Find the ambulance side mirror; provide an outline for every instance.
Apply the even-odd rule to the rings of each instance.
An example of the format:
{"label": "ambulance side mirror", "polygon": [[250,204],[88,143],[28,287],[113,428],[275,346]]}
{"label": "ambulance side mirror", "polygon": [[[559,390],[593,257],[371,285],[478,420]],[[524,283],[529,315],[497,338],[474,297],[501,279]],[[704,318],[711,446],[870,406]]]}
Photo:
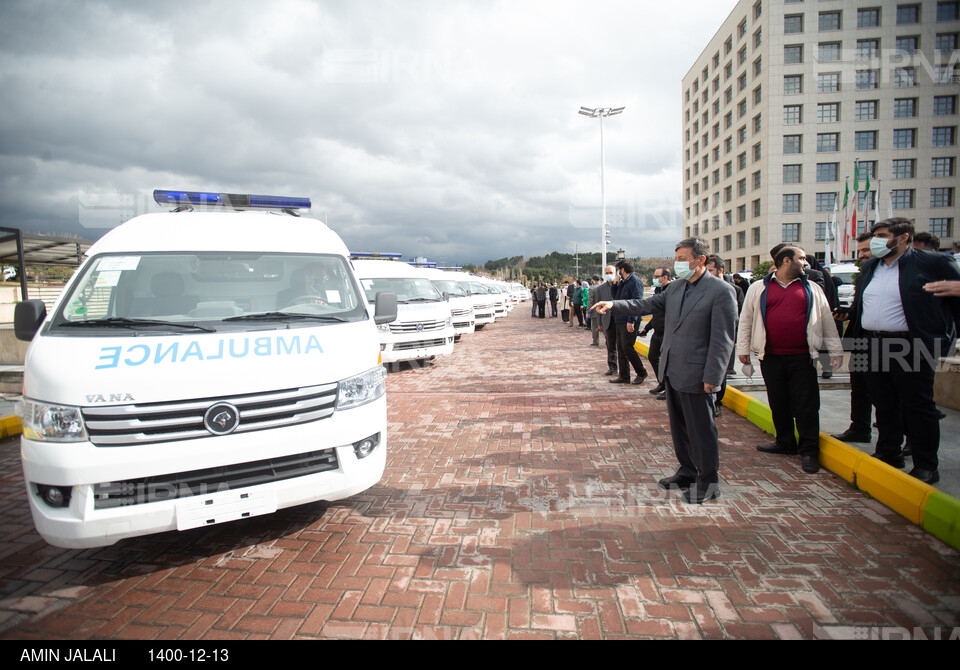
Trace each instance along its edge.
{"label": "ambulance side mirror", "polygon": [[18,339],[24,341],[32,341],[37,331],[47,316],[45,303],[41,300],[27,300],[19,303],[15,306],[14,321],[15,334]]}
{"label": "ambulance side mirror", "polygon": [[374,320],[376,325],[391,323],[397,319],[397,301],[396,294],[391,292],[380,292],[376,294]]}

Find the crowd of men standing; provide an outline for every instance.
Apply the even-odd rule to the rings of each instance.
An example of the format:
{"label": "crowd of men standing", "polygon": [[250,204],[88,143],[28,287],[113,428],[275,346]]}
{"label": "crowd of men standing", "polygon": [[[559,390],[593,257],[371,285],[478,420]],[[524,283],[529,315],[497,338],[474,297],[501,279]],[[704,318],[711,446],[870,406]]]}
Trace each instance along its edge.
{"label": "crowd of men standing", "polygon": [[[781,244],[771,249],[772,271],[751,284],[738,275],[726,276],[723,260],[709,253],[706,240],[691,237],[676,244],[674,266],[655,269],[653,295],[645,299],[643,283],[627,259],[605,267],[603,277],[535,288],[534,315],[545,319],[545,303],[549,301],[552,317],[562,316],[566,325],[590,330],[591,346],[600,347],[599,334],[604,336],[609,383],[641,386],[650,376],[634,346],[637,338],[651,334],[648,357],[656,383],[648,390],[666,403],[678,469],[675,474],[658,482],[663,489],[683,489],[686,502],[697,504],[720,497],[718,432],[716,422],[727,380],[738,358],[751,377],[753,360],[758,360],[776,433],[775,442],[756,447],[766,454],[800,455],[802,469],[811,474],[819,471],[819,364],[826,379],[842,366],[844,350],[853,351],[849,367],[851,375],[851,428],[835,437],[848,441],[871,441],[870,414],[876,407],[878,438],[874,457],[902,469],[905,454],[914,458],[910,475],[929,484],[938,481],[939,413],[933,399],[934,372],[939,358],[952,352],[960,323],[960,273],[951,257],[922,248],[930,241],[915,237],[912,222],[897,218],[879,221],[858,242],[858,257],[863,263],[850,309],[840,309],[836,284],[826,269],[797,245]],[[641,328],[643,315],[652,318]]]}

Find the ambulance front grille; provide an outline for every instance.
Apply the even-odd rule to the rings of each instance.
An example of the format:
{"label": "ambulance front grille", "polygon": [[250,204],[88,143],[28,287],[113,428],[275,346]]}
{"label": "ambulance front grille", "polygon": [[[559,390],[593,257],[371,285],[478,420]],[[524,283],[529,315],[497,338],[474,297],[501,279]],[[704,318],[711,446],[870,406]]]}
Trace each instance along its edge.
{"label": "ambulance front grille", "polygon": [[91,443],[101,447],[117,447],[209,437],[215,435],[204,427],[204,414],[213,406],[228,402],[239,410],[239,420],[234,432],[247,432],[301,424],[328,418],[334,413],[338,386],[330,384],[260,393],[169,402],[83,408],[82,414]]}

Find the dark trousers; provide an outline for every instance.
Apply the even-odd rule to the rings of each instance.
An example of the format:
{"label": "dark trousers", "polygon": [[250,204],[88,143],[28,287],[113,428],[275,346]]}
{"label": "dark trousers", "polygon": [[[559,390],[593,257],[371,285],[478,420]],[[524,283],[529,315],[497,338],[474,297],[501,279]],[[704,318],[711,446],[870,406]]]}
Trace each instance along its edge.
{"label": "dark trousers", "polygon": [[658,331],[654,330],[649,343],[648,359],[658,381],[662,383],[662,381],[659,376],[659,364],[660,362],[663,338],[662,334]]}
{"label": "dark trousers", "polygon": [[557,318],[558,314],[557,300],[555,298],[550,300],[551,310],[552,311],[551,318]]}
{"label": "dark trousers", "polygon": [[575,303],[573,307],[575,316],[578,322],[578,326],[583,326],[583,315],[581,309],[581,304]]}
{"label": "dark trousers", "polygon": [[[792,355],[765,355],[761,362],[761,371],[766,387],[768,400],[776,433],[776,442],[778,446],[790,449],[798,449],[801,454],[819,454],[819,411],[820,401],[816,365],[807,353]],[[799,439],[794,434],[794,419]]]}
{"label": "dark trousers", "polygon": [[933,355],[927,353],[923,345],[908,337],[873,337],[869,340],[868,359],[864,362],[862,354],[851,361],[851,367],[868,368],[864,375],[872,403],[876,408],[878,430],[877,455],[894,457],[900,454],[905,431],[904,416],[909,416],[909,437],[915,468],[934,470],[938,469],[938,453],[940,438],[939,414],[934,401],[933,392],[935,372]]}
{"label": "dark trousers", "polygon": [[689,393],[681,392],[672,387],[668,375],[665,378],[666,398],[671,432],[676,456],[680,466],[678,474],[694,478],[700,483],[718,483],[719,457],[718,435],[714,419],[713,402],[713,394],[705,393]]}
{"label": "dark trousers", "polygon": [[603,330],[607,353],[607,359],[608,369],[614,371],[618,370],[617,336],[616,335],[615,324],[611,322],[608,327]]}
{"label": "dark trousers", "polygon": [[539,318],[545,318],[545,307],[546,303],[542,300],[538,300],[537,302]]}
{"label": "dark trousers", "polygon": [[633,332],[628,332],[627,327],[628,323],[615,323],[616,335],[616,339],[618,354],[618,360],[619,378],[626,380],[630,380],[630,366],[632,366],[636,374],[641,378],[646,377],[647,373],[643,366],[642,360],[638,352],[635,350],[634,345],[637,338],[637,331],[635,327]]}
{"label": "dark trousers", "polygon": [[872,406],[864,372],[850,371],[851,392],[850,429],[859,432],[868,434],[872,433],[871,417],[872,411]]}

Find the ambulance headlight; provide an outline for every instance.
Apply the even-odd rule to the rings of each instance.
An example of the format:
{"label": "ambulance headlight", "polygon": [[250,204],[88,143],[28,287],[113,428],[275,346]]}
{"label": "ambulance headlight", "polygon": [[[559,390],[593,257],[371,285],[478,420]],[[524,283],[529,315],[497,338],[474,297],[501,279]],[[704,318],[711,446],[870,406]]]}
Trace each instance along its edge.
{"label": "ambulance headlight", "polygon": [[81,414],[80,409],[76,407],[55,405],[24,399],[22,403],[22,415],[23,435],[30,440],[52,442],[80,442],[88,439]]}
{"label": "ambulance headlight", "polygon": [[359,375],[340,381],[338,388],[337,405],[338,410],[359,406],[373,401],[385,395],[385,382],[384,369],[381,365]]}

